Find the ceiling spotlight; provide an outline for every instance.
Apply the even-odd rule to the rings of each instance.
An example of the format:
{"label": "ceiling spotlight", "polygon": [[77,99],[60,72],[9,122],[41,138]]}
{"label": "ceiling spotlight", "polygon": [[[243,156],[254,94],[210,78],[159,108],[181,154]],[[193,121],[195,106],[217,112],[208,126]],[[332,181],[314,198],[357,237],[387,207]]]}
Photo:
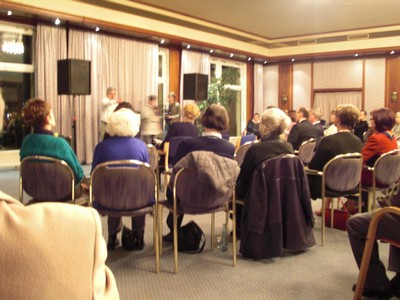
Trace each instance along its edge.
{"label": "ceiling spotlight", "polygon": [[358,57],[359,56],[357,52],[354,56],[354,57]]}
{"label": "ceiling spotlight", "polygon": [[185,48],[190,49],[191,47],[191,45],[187,45],[187,47]]}
{"label": "ceiling spotlight", "polygon": [[163,40],[162,38],[160,41],[160,44],[164,44],[165,42],[164,38]]}
{"label": "ceiling spotlight", "polygon": [[10,16],[12,15],[12,11],[10,10],[8,10],[7,15]]}
{"label": "ceiling spotlight", "polygon": [[392,50],[390,53],[391,55],[395,54],[395,51]]}
{"label": "ceiling spotlight", "polygon": [[97,27],[95,29],[96,32],[100,31],[100,29],[101,28]]}
{"label": "ceiling spotlight", "polygon": [[213,48],[212,50],[211,48],[209,52],[210,52],[210,54],[214,52]]}
{"label": "ceiling spotlight", "polygon": [[231,59],[234,55],[232,52],[230,55]]}
{"label": "ceiling spotlight", "polygon": [[266,61],[265,59],[264,64],[267,64],[267,60]]}
{"label": "ceiling spotlight", "polygon": [[61,22],[59,18],[58,17],[55,21],[55,25],[59,25]]}
{"label": "ceiling spotlight", "polygon": [[295,58],[291,58],[293,59],[290,61],[294,62],[295,60]]}
{"label": "ceiling spotlight", "polygon": [[248,57],[248,61],[251,61],[251,57]]}

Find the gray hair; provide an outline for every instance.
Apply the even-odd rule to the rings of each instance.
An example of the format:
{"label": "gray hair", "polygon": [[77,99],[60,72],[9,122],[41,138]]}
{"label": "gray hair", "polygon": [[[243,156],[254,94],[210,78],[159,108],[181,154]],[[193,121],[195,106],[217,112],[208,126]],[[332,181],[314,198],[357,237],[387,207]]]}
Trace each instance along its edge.
{"label": "gray hair", "polygon": [[291,119],[279,108],[274,107],[268,109],[264,111],[261,117],[261,121],[259,129],[262,138],[269,137],[276,137],[280,135],[289,127],[291,123]]}
{"label": "gray hair", "polygon": [[116,88],[112,87],[108,87],[106,92],[108,95],[109,92],[116,91]]}
{"label": "gray hair", "polygon": [[316,119],[320,120],[322,117],[322,109],[320,107],[317,107],[313,108],[310,112],[310,114],[314,115]]}

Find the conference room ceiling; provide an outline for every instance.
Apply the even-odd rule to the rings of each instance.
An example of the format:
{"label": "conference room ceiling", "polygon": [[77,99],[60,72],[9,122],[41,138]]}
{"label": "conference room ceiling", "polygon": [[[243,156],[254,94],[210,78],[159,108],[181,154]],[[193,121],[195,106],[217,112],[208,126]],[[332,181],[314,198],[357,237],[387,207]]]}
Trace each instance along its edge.
{"label": "conference room ceiling", "polygon": [[380,27],[395,26],[400,25],[400,0],[381,0],[377,1],[367,0],[247,0],[193,0],[189,1],[173,0],[142,0],[140,1],[132,1],[149,5],[198,19],[210,22],[243,32],[248,33],[270,40],[304,37],[322,34],[330,35],[345,31],[362,30],[368,32],[369,29]]}

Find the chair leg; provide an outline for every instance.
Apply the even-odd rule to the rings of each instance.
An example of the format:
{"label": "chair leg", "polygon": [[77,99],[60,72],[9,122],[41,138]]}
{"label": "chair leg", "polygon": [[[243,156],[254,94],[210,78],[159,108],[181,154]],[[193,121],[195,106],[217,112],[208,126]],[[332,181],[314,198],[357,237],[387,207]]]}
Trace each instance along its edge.
{"label": "chair leg", "polygon": [[160,267],[160,255],[159,248],[158,225],[158,207],[156,207],[155,210],[155,212],[153,224],[153,235],[155,251],[156,261],[156,273],[159,273]]}
{"label": "chair leg", "polygon": [[174,253],[174,271],[176,275],[178,272],[178,235],[177,220],[177,216],[176,211],[174,211],[173,218],[173,235]]}
{"label": "chair leg", "polygon": [[326,197],[322,196],[322,203],[321,226],[321,246],[322,248],[324,244],[325,234],[325,215],[326,209],[325,202],[325,198]]}
{"label": "chair leg", "polygon": [[236,252],[237,248],[236,237],[236,205],[235,201],[233,201],[232,206],[232,223],[233,241],[233,265],[235,268],[236,264]]}
{"label": "chair leg", "polygon": [[211,216],[211,250],[213,251],[215,248],[215,213],[212,213]]}
{"label": "chair leg", "polygon": [[372,210],[372,206],[373,198],[372,200],[373,195],[372,194],[374,193],[368,192],[368,202],[367,206],[368,212],[371,212]]}
{"label": "chair leg", "polygon": [[[335,198],[332,198],[331,197],[330,204],[331,211],[330,218],[330,228],[333,229],[334,214],[335,212],[334,206],[334,202]],[[336,198],[337,200],[337,204],[339,208],[339,198]]]}
{"label": "chair leg", "polygon": [[160,256],[162,255],[163,247],[162,243],[163,229],[162,219],[163,217],[163,209],[162,205],[159,205],[158,212],[158,230],[159,244],[159,248]]}

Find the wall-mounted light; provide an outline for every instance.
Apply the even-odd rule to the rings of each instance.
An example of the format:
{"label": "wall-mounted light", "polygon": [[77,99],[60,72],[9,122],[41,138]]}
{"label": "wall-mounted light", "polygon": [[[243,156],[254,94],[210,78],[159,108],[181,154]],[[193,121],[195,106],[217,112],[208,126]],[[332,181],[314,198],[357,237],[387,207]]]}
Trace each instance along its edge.
{"label": "wall-mounted light", "polygon": [[392,102],[396,102],[397,100],[397,92],[392,92],[391,95],[391,100]]}
{"label": "wall-mounted light", "polygon": [[286,94],[282,94],[281,96],[281,100],[284,104],[285,103],[288,101],[288,98]]}

